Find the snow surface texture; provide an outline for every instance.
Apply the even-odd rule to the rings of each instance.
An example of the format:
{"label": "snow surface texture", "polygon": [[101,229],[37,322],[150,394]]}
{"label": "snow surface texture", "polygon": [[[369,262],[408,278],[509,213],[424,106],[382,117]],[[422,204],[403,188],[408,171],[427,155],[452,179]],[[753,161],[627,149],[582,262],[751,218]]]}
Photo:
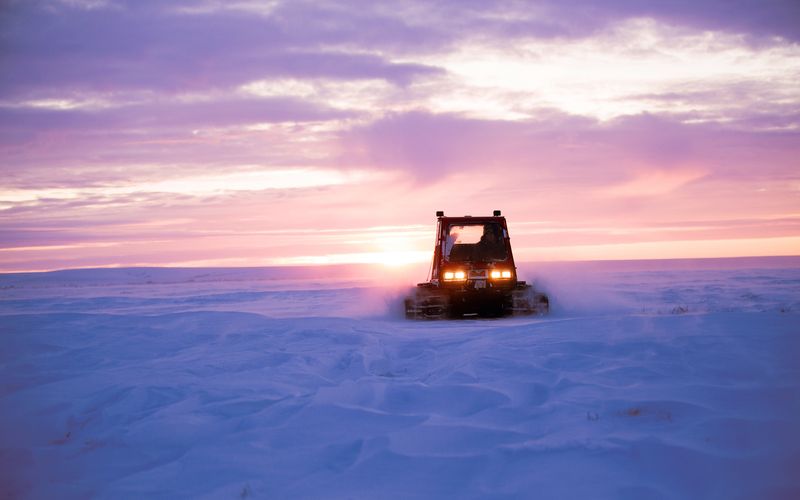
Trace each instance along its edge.
{"label": "snow surface texture", "polygon": [[397,312],[400,289],[376,286],[368,281],[289,276],[267,270],[121,269],[0,276],[0,498],[445,498],[798,499],[800,490],[800,266],[790,263],[740,269],[605,270],[600,265],[542,267],[539,283],[552,295],[553,311],[548,317],[424,322],[402,320]]}

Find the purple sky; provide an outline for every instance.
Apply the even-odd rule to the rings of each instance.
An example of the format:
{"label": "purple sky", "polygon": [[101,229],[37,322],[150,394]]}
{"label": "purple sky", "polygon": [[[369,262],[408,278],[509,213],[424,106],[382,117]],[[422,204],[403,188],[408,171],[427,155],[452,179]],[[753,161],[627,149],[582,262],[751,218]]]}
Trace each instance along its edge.
{"label": "purple sky", "polygon": [[480,215],[501,208],[508,217],[519,260],[697,257],[800,254],[800,1],[456,1],[426,2],[11,0],[0,6],[0,271],[127,265],[281,265],[311,263],[420,261],[430,254],[435,210]]}

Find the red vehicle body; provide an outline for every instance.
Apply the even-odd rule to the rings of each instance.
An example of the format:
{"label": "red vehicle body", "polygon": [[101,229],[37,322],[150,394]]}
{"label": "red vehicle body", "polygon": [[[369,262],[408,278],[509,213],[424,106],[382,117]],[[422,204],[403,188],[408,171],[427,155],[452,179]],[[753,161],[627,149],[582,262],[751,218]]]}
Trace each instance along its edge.
{"label": "red vehicle body", "polygon": [[415,290],[405,301],[406,316],[410,318],[427,318],[456,317],[468,315],[496,316],[513,313],[517,314],[546,313],[550,307],[546,295],[534,291],[531,285],[518,279],[506,221],[499,211],[495,211],[493,216],[470,216],[452,217],[444,216],[443,212],[437,212],[436,242],[429,280],[418,284]]}

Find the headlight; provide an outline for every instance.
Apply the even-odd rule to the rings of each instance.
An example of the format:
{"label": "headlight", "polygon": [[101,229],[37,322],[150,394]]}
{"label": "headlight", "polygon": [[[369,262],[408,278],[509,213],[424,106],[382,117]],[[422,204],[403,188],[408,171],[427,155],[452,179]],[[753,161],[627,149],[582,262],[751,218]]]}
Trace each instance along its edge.
{"label": "headlight", "polygon": [[490,271],[490,278],[493,279],[510,279],[512,276],[512,272],[508,270],[494,270]]}
{"label": "headlight", "polygon": [[443,274],[443,279],[446,281],[462,281],[466,279],[466,273],[462,270],[457,270],[455,271],[445,271]]}

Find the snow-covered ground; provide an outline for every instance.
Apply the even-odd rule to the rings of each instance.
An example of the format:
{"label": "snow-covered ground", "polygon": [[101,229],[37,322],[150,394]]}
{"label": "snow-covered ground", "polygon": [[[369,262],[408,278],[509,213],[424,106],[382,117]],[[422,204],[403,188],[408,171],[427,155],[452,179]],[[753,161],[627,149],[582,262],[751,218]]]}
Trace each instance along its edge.
{"label": "snow-covered ground", "polygon": [[566,264],[522,268],[552,295],[553,313],[546,317],[426,322],[408,322],[398,315],[399,287],[369,279],[319,270],[153,269],[86,270],[39,274],[0,275],[0,498],[518,498],[725,499],[800,498],[800,262],[797,258],[684,263]]}

